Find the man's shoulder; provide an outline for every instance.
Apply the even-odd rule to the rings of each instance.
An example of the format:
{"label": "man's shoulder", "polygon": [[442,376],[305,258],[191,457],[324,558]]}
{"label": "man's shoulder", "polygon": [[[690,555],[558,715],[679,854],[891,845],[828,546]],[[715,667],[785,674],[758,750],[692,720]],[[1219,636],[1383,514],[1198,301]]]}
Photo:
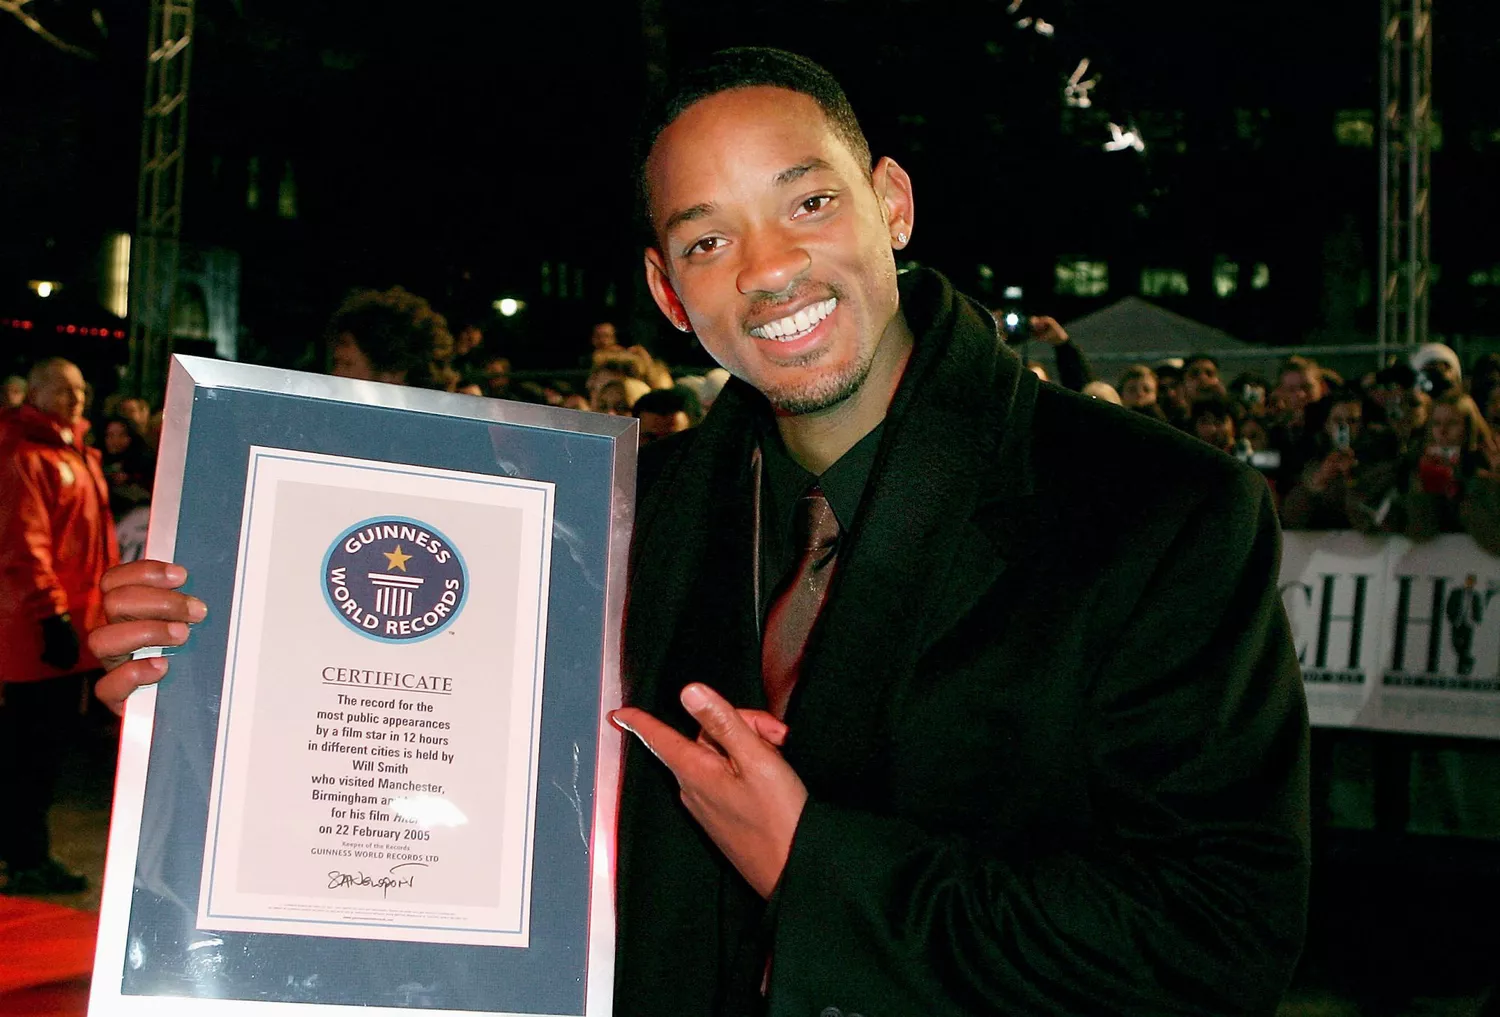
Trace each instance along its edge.
{"label": "man's shoulder", "polygon": [[1118,518],[1164,512],[1179,516],[1206,502],[1234,505],[1259,502],[1265,493],[1265,481],[1251,468],[1202,441],[1143,414],[1045,384],[1038,393],[1031,437],[1032,470],[1040,495],[1069,503],[1073,511],[1086,510],[1084,514]]}
{"label": "man's shoulder", "polygon": [[637,466],[637,497],[638,501],[646,496],[655,485],[666,477],[691,447],[696,438],[697,429],[691,429],[661,438],[643,447],[638,451]]}

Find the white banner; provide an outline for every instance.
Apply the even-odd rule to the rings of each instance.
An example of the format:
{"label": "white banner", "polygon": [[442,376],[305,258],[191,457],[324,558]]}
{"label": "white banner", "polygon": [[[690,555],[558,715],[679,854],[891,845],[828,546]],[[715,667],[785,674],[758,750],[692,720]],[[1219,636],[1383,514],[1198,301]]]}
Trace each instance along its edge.
{"label": "white banner", "polygon": [[1434,734],[1500,738],[1500,604],[1491,604],[1500,591],[1500,559],[1481,550],[1469,536],[1447,535],[1421,544],[1399,537],[1377,538],[1344,532],[1288,532],[1284,534],[1281,589],[1304,674],[1312,723],[1317,726],[1364,728]]}

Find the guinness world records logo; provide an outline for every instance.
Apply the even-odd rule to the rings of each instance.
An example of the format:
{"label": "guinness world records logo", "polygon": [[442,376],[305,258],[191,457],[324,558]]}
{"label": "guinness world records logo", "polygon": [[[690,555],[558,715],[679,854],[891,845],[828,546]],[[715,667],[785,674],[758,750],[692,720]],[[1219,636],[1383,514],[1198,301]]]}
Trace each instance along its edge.
{"label": "guinness world records logo", "polygon": [[345,625],[368,638],[387,643],[417,642],[441,633],[459,616],[465,603],[469,576],[460,551],[447,536],[425,522],[402,516],[377,516],[346,528],[326,551],[319,576],[327,606]]}

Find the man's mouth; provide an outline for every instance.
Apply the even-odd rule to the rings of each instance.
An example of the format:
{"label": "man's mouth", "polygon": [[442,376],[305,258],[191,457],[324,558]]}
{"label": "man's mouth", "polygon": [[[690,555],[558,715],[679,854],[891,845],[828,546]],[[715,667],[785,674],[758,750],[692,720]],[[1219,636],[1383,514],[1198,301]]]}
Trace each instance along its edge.
{"label": "man's mouth", "polygon": [[836,308],[838,301],[835,296],[805,307],[793,314],[751,329],[750,334],[758,338],[779,342],[790,342],[805,337]]}

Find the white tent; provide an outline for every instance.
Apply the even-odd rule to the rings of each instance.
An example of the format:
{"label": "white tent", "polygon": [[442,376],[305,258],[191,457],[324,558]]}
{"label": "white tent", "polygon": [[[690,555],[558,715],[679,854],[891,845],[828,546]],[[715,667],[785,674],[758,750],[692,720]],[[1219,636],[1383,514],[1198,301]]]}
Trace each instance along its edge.
{"label": "white tent", "polygon": [[1127,354],[1185,355],[1197,352],[1216,353],[1248,353],[1259,348],[1225,332],[1162,308],[1137,296],[1128,296],[1107,307],[1064,324],[1069,336],[1090,358],[1115,359]]}

